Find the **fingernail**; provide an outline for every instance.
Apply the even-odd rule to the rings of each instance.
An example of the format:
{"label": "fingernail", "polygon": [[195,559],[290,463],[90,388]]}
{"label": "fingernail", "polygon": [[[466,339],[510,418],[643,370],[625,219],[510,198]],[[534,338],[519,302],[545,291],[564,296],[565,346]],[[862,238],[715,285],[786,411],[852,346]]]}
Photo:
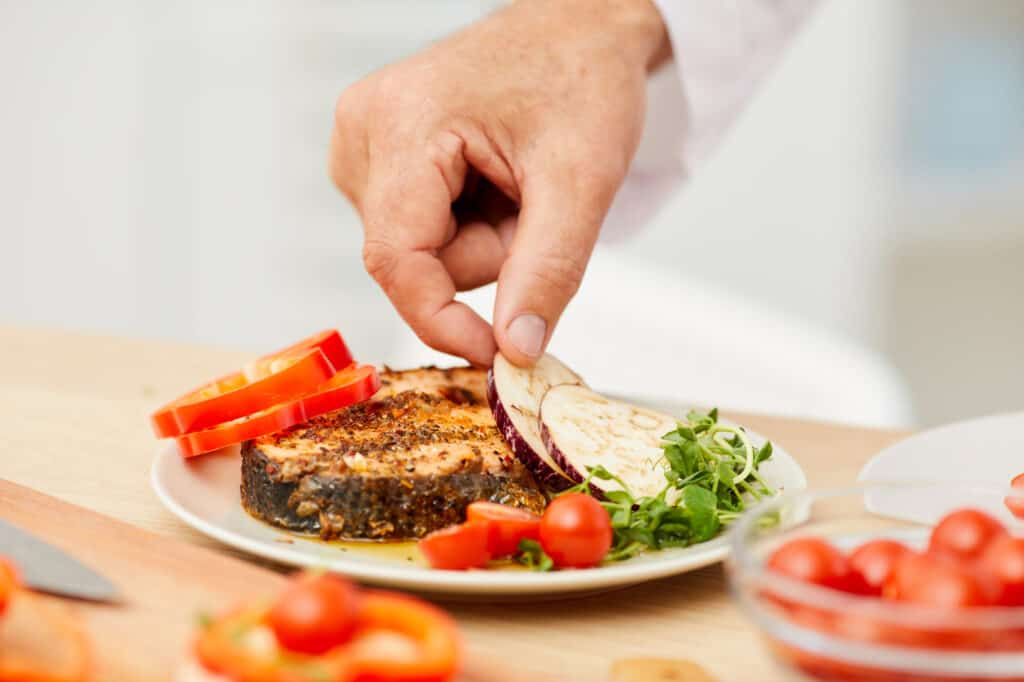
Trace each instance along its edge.
{"label": "fingernail", "polygon": [[540,316],[533,314],[522,314],[515,318],[509,325],[507,329],[508,338],[512,345],[521,353],[532,358],[540,357],[546,334],[546,322]]}

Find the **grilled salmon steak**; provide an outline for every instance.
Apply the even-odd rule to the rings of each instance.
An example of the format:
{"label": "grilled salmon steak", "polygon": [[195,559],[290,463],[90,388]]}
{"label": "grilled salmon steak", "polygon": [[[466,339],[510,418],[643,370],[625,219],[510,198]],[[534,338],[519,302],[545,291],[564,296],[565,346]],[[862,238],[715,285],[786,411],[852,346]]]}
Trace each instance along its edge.
{"label": "grilled salmon steak", "polygon": [[427,368],[405,371],[386,371],[381,374],[382,387],[372,400],[334,412],[287,430],[246,442],[242,448],[242,504],[250,514],[276,526],[295,531],[318,533],[322,539],[412,539],[464,520],[466,505],[477,500],[491,500],[540,513],[545,505],[545,497],[529,473],[511,453],[500,434],[487,404],[485,371],[471,368],[442,369]]}

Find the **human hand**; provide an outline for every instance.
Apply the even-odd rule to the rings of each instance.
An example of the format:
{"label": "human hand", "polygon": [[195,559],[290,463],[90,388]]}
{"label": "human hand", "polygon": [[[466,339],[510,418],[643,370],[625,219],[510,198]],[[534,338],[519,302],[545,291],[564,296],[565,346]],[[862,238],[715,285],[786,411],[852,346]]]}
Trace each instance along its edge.
{"label": "human hand", "polygon": [[[364,263],[404,319],[427,345],[485,367],[498,349],[516,365],[531,365],[543,352],[561,314],[579,286],[604,217],[628,169],[643,129],[646,72],[667,55],[668,43],[660,15],[650,0],[522,0],[415,56],[385,68],[348,88],[337,103],[329,166],[333,180],[359,211],[364,225]],[[498,280],[492,328],[469,307],[454,300],[456,293]]]}

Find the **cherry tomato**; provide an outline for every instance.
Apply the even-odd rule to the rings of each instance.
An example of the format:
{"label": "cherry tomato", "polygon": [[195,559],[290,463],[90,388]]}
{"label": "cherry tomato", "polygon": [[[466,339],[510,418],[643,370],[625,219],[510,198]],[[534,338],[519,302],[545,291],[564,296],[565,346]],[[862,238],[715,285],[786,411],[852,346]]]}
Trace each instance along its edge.
{"label": "cherry tomato", "polygon": [[849,563],[851,567],[862,579],[867,588],[868,593],[881,596],[884,583],[892,572],[898,559],[909,550],[902,544],[892,540],[880,539],[867,542],[859,547],[849,556]]}
{"label": "cherry tomato", "polygon": [[946,556],[957,559],[976,559],[993,539],[1007,533],[1000,522],[984,512],[973,509],[962,509],[946,515],[932,531],[928,549],[929,553]]}
{"label": "cherry tomato", "polygon": [[1011,487],[1015,490],[1020,490],[1019,494],[1014,496],[1008,496],[1005,500],[1005,505],[1015,517],[1024,520],[1024,473],[1021,473],[1011,480]]}
{"label": "cherry tomato", "polygon": [[606,556],[612,544],[613,532],[609,515],[599,502],[592,497],[582,493],[570,493],[558,497],[549,504],[540,520],[539,537],[543,549],[559,567],[585,568],[595,566]]}
{"label": "cherry tomato", "polygon": [[488,522],[492,525],[491,546],[491,554],[496,557],[512,555],[517,552],[520,541],[524,539],[538,540],[539,536],[540,516],[512,506],[484,501],[470,503],[467,509],[467,520]]}
{"label": "cherry tomato", "polygon": [[980,560],[980,568],[992,576],[999,586],[999,592],[996,603],[1006,606],[1024,606],[1024,539],[1007,535],[996,539],[987,547]]}
{"label": "cherry tomato", "polygon": [[360,606],[360,598],[353,584],[335,575],[306,573],[298,575],[283,591],[268,613],[267,621],[281,646],[291,651],[309,654],[321,654],[351,638],[357,624],[357,616]]}
{"label": "cherry tomato", "polygon": [[977,573],[968,565],[943,555],[922,554],[908,550],[897,561],[894,569],[884,585],[882,594],[888,599],[947,609],[983,606],[991,603],[991,599]]}
{"label": "cherry tomato", "polygon": [[491,553],[492,531],[490,523],[483,521],[469,521],[462,524],[453,526],[433,532],[419,541],[419,548],[431,567],[436,569],[459,570],[483,567],[492,557]]}
{"label": "cherry tomato", "polygon": [[844,554],[824,539],[812,537],[804,537],[789,541],[774,551],[767,563],[769,569],[784,575],[801,581],[848,592],[865,592],[866,587],[859,575],[855,573]]}

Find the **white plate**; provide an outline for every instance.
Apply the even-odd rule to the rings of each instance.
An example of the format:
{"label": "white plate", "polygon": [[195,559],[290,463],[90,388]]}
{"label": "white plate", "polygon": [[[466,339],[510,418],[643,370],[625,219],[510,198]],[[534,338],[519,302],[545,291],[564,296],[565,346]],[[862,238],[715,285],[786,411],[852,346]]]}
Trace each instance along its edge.
{"label": "white plate", "polygon": [[1001,498],[990,491],[1009,490],[1011,478],[1024,471],[1024,412],[985,417],[954,423],[920,433],[899,442],[880,452],[865,465],[859,476],[861,481],[913,481],[950,482],[951,488],[939,499],[934,496],[934,490],[918,490],[916,494],[875,492],[866,498],[867,507],[875,513],[932,525],[950,509],[967,506],[983,508],[1006,521],[1013,519],[1003,505],[997,503]]}
{"label": "white plate", "polygon": [[[651,552],[626,561],[592,569],[548,572],[485,570],[467,572],[434,570],[400,559],[378,557],[358,551],[343,551],[340,547],[274,528],[252,518],[242,509],[240,501],[240,466],[237,451],[184,460],[171,444],[158,452],[151,469],[151,484],[162,503],[177,517],[200,532],[238,549],[285,564],[325,568],[368,583],[422,592],[496,597],[515,595],[556,595],[621,587],[697,569],[722,560],[728,551],[724,537],[692,547]],[[762,475],[774,487],[793,491],[807,487],[805,475],[794,459],[776,445],[772,459],[761,466]],[[764,440],[751,432],[752,440],[759,445]]]}

